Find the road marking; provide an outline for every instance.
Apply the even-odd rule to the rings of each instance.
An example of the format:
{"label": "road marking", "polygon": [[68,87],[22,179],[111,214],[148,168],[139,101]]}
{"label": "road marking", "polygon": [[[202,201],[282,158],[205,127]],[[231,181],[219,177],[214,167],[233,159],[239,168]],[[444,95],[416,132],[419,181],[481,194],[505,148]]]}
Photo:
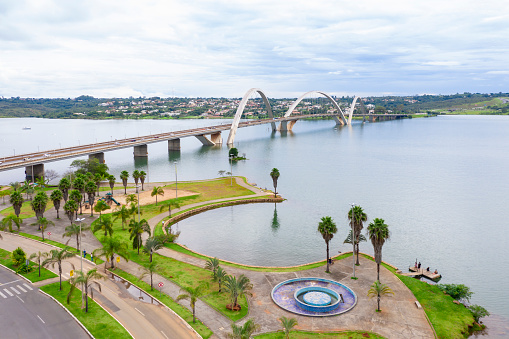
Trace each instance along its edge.
{"label": "road marking", "polygon": [[141,311],[136,308],[134,309],[139,312],[141,315],[145,316]]}
{"label": "road marking", "polygon": [[170,339],[169,338],[161,329],[161,332],[166,339]]}
{"label": "road marking", "polygon": [[9,282],[0,284],[0,286],[1,286],[13,283],[20,281],[21,280],[16,280]]}
{"label": "road marking", "polygon": [[27,284],[25,283],[23,284],[27,289],[32,290],[34,289]]}
{"label": "road marking", "polygon": [[16,296],[18,299],[24,303],[24,301],[18,296]]}
{"label": "road marking", "polygon": [[19,285],[15,286],[23,292],[26,293],[27,292],[24,288]]}
{"label": "road marking", "polygon": [[4,290],[5,292],[11,296],[14,296],[9,290],[5,289]]}
{"label": "road marking", "polygon": [[0,291],[0,296],[4,297],[2,298],[8,298],[1,292]]}
{"label": "road marking", "polygon": [[10,287],[12,291],[13,290],[16,294],[22,294],[18,291],[13,287]]}
{"label": "road marking", "polygon": [[36,316],[41,320],[41,321],[44,325],[45,323],[39,315]]}

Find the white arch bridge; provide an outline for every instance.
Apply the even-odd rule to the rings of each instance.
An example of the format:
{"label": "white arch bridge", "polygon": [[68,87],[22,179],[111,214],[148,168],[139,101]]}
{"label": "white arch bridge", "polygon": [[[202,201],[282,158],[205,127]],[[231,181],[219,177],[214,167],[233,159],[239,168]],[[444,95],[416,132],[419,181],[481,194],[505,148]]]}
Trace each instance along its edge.
{"label": "white arch bridge", "polygon": [[[0,156],[0,172],[13,169],[25,167],[27,178],[33,179],[44,175],[44,163],[87,155],[91,158],[95,158],[104,163],[104,152],[133,147],[135,157],[147,157],[148,144],[163,141],[168,141],[168,151],[180,151],[180,138],[194,136],[207,146],[222,145],[221,131],[229,131],[227,145],[233,145],[236,133],[238,128],[270,123],[273,131],[286,131],[291,130],[297,121],[301,119],[316,117],[332,117],[338,126],[351,124],[352,116],[362,116],[364,121],[367,119],[371,121],[394,119],[409,116],[405,114],[369,114],[360,98],[355,96],[346,114],[330,95],[321,91],[308,91],[295,100],[282,117],[278,118],[274,117],[269,101],[263,91],[258,88],[251,88],[244,96],[240,102],[231,125],[220,125],[141,136],[117,140],[50,150],[10,156]],[[296,108],[301,101],[311,95],[321,95],[331,102],[337,113],[324,113],[301,115],[294,113]],[[256,93],[260,95],[266,108],[269,118],[239,122],[242,116],[247,103],[251,96]],[[361,114],[353,114],[356,106],[360,106]]]}

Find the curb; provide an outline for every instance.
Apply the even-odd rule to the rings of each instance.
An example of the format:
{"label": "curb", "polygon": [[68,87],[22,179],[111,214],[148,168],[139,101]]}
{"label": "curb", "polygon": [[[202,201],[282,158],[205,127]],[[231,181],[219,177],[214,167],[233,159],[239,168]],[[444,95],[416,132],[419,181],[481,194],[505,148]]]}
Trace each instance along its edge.
{"label": "curb", "polygon": [[56,303],[62,307],[75,321],[80,325],[89,336],[91,338],[95,339],[95,338],[89,331],[73,314],[64,306],[57,300],[52,296],[45,292],[39,289],[37,290],[44,295],[48,296],[50,298]]}
{"label": "curb", "polygon": [[27,278],[17,273],[13,270],[7,267],[2,264],[0,264],[0,266],[4,268],[13,273],[22,278],[28,282],[32,284],[34,283]]}

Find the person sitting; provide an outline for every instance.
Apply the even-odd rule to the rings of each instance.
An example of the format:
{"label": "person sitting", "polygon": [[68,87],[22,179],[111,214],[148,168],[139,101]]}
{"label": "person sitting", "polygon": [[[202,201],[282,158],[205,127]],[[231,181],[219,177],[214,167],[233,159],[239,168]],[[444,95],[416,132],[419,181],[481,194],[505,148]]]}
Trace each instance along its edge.
{"label": "person sitting", "polygon": [[436,270],[435,268],[434,274],[438,274],[437,268]]}
{"label": "person sitting", "polygon": [[428,273],[430,270],[430,268],[428,266],[426,270]]}

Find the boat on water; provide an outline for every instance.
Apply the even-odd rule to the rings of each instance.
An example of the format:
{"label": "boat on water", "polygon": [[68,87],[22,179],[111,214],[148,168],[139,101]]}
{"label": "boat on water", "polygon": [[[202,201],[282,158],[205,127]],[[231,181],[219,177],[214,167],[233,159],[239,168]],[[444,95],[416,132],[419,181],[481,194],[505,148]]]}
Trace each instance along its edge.
{"label": "boat on water", "polygon": [[31,130],[31,127],[23,127],[22,130]]}

